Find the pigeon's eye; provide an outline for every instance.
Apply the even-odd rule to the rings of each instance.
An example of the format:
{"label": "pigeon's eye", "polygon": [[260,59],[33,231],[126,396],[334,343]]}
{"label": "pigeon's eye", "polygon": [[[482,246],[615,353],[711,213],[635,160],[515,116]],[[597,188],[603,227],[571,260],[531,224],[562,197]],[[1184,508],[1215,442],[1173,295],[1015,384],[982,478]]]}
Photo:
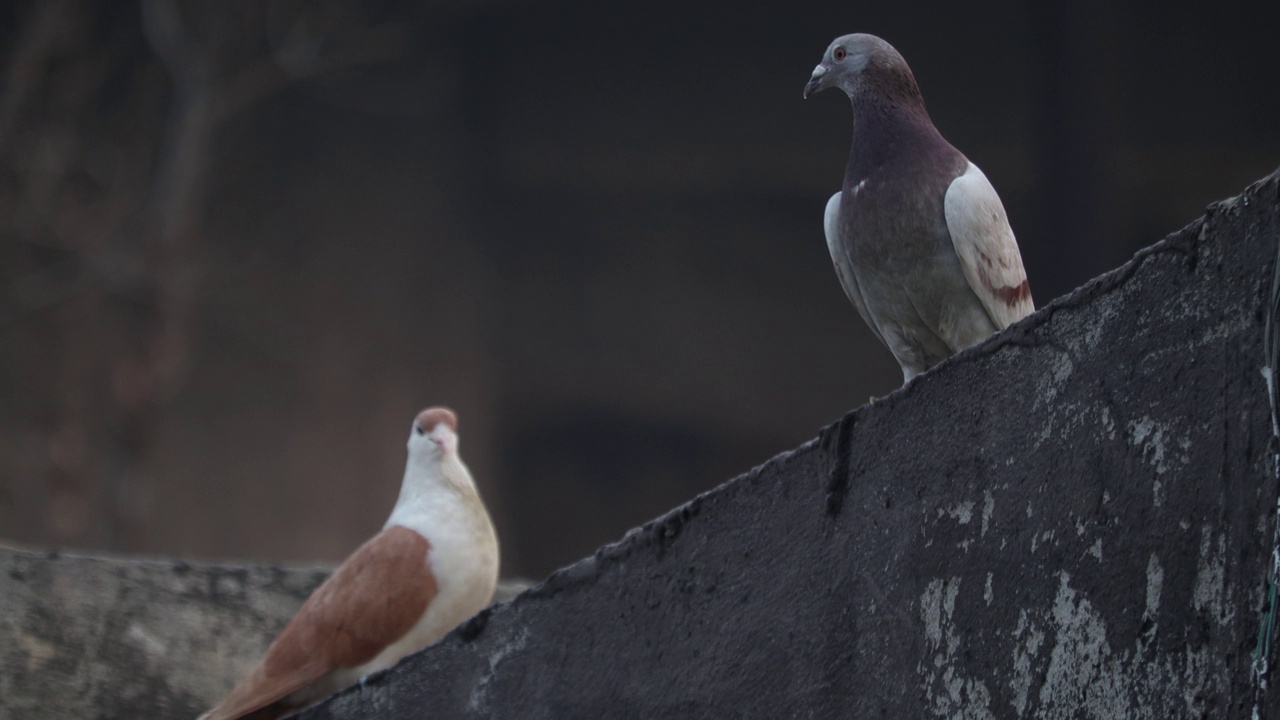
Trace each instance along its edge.
{"label": "pigeon's eye", "polygon": [[423,427],[415,423],[413,429],[416,435],[421,435],[425,434]]}
{"label": "pigeon's eye", "polygon": [[836,47],[833,52],[833,59],[837,62],[843,61],[847,54],[845,49],[841,47]]}

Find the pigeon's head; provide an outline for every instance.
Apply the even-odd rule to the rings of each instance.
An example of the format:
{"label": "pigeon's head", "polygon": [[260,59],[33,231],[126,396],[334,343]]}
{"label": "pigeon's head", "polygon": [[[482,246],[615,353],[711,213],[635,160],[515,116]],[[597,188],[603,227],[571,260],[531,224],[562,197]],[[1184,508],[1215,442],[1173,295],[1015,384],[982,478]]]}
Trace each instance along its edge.
{"label": "pigeon's head", "polygon": [[456,414],[451,410],[443,407],[434,407],[421,411],[413,422],[411,434],[408,441],[408,450],[411,455],[422,455],[428,457],[434,457],[451,454],[456,452],[458,442]]}
{"label": "pigeon's head", "polygon": [[838,87],[852,98],[862,94],[863,89],[872,88],[878,92],[892,94],[903,92],[918,98],[919,92],[910,70],[902,56],[887,42],[876,36],[858,33],[842,36],[833,41],[827,49],[821,62],[817,65],[804,89],[804,98],[831,87]]}

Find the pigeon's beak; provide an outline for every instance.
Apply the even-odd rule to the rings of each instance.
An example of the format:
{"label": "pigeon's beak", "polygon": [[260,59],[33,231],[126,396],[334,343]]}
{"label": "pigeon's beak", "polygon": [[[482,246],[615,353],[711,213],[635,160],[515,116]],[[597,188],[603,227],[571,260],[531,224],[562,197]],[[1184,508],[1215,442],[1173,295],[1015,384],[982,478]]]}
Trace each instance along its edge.
{"label": "pigeon's beak", "polygon": [[457,436],[446,427],[441,427],[429,437],[433,443],[441,453],[448,454],[457,448]]}
{"label": "pigeon's beak", "polygon": [[803,96],[806,100],[810,95],[822,90],[826,87],[822,82],[828,70],[826,66],[819,64],[813,71],[811,78],[805,86]]}

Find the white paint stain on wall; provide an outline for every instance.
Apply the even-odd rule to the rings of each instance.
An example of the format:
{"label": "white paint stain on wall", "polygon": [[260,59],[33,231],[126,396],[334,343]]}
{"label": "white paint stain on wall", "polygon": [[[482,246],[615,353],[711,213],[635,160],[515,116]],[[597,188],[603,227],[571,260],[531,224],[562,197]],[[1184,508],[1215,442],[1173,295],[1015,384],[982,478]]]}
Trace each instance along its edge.
{"label": "white paint stain on wall", "polygon": [[956,520],[961,525],[967,525],[972,519],[975,507],[975,502],[971,501],[963,501],[945,509],[939,509],[939,517],[944,515]]}
{"label": "white paint stain on wall", "polygon": [[1144,617],[1154,619],[1158,613],[1163,583],[1164,573],[1158,558],[1153,552],[1149,559],[1147,570],[1147,581],[1145,611]]}
{"label": "white paint stain on wall", "polygon": [[981,522],[981,534],[984,538],[988,530],[990,521],[994,511],[995,505],[994,498],[990,489],[984,490],[984,497]]}
{"label": "white paint stain on wall", "polygon": [[926,698],[934,716],[958,720],[994,720],[995,716],[990,709],[991,693],[983,680],[961,676],[955,661],[962,640],[954,625],[953,618],[962,578],[954,577],[947,579],[935,579],[929,583],[920,599],[920,615],[924,628],[926,643],[933,655],[931,663],[921,663],[918,670],[924,678]]}
{"label": "white paint stain on wall", "polygon": [[1070,585],[1070,575],[1062,570],[1059,574],[1059,588],[1052,607],[1052,617],[1055,639],[1038,697],[1042,709],[1056,710],[1064,707],[1089,708],[1091,717],[1124,717],[1132,702],[1119,676],[1121,669],[1118,659],[1114,657],[1107,641],[1106,624],[1087,598],[1081,597]]}
{"label": "white paint stain on wall", "polygon": [[1218,535],[1214,541],[1212,529],[1207,527],[1202,530],[1197,569],[1196,581],[1193,592],[1193,606],[1197,611],[1205,612],[1221,626],[1228,625],[1235,617],[1235,606],[1226,598],[1226,535]]}
{"label": "white paint stain on wall", "polygon": [[474,711],[484,711],[488,706],[488,686],[498,668],[506,658],[523,650],[528,643],[529,635],[528,629],[526,628],[513,638],[491,649],[488,658],[488,671],[478,678],[468,699],[468,709]]}
{"label": "white paint stain on wall", "polygon": [[1010,686],[1014,694],[1012,704],[1019,717],[1023,716],[1027,708],[1030,688],[1036,676],[1034,662],[1045,639],[1044,633],[1030,620],[1027,610],[1021,610],[1017,624],[1012,633],[1014,638],[1019,641],[1014,650],[1012,673]]}
{"label": "white paint stain on wall", "polygon": [[1154,466],[1158,474],[1166,473],[1165,459],[1164,428],[1148,417],[1140,419],[1129,423],[1129,429],[1133,437],[1133,445],[1141,447],[1144,451],[1144,458]]}
{"label": "white paint stain on wall", "polygon": [[[1136,720],[1166,720],[1151,708],[1168,707],[1168,688],[1183,688],[1181,700],[1188,716],[1203,716],[1207,699],[1199,691],[1208,684],[1221,685],[1225,678],[1209,679],[1218,667],[1204,651],[1156,654],[1156,643],[1140,642],[1121,650],[1112,649],[1106,620],[1086,595],[1072,586],[1070,574],[1063,570],[1058,577],[1058,588],[1050,607],[1020,609],[1015,628],[993,631],[993,636],[1012,638],[1013,651],[1008,666],[996,673],[1007,677],[1008,692],[998,693],[997,706],[1007,702],[1017,717],[1055,720],[1129,718]],[[930,655],[918,668],[932,714],[950,718],[984,718],[994,716],[989,686],[963,672],[965,633],[956,628],[956,600],[960,590],[959,577],[931,581],[921,599],[921,614]],[[1163,598],[1164,571],[1157,555],[1150,555],[1146,572],[1144,617],[1155,621]],[[1214,563],[1221,553],[1217,540],[1204,543],[1205,578],[1203,589],[1206,609],[1222,599],[1208,589],[1216,587]],[[1143,635],[1153,639],[1159,628],[1153,624]]]}

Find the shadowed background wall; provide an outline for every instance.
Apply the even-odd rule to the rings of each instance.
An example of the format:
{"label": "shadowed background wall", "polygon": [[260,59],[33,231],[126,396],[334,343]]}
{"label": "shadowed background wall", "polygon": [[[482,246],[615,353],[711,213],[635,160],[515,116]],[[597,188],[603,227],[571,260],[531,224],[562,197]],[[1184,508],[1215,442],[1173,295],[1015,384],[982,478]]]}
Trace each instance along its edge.
{"label": "shadowed background wall", "polygon": [[833,91],[802,102],[801,89],[831,38],[849,31],[875,32],[895,44],[912,65],[938,128],[988,174],[1005,202],[1040,305],[1111,267],[1275,167],[1280,158],[1276,3],[896,3],[793,3],[745,8],[738,3],[450,2],[257,2],[196,3],[47,0],[0,6],[0,457],[0,538],[19,544],[203,557],[337,561],[381,524],[397,493],[409,420],[423,405],[446,402],[460,412],[463,452],[491,506],[504,546],[504,573],[541,576],[693,494],[805,440],[848,409],[901,383],[898,368],[842,296],[820,230],[825,199],[839,188],[851,134],[847,101]]}

